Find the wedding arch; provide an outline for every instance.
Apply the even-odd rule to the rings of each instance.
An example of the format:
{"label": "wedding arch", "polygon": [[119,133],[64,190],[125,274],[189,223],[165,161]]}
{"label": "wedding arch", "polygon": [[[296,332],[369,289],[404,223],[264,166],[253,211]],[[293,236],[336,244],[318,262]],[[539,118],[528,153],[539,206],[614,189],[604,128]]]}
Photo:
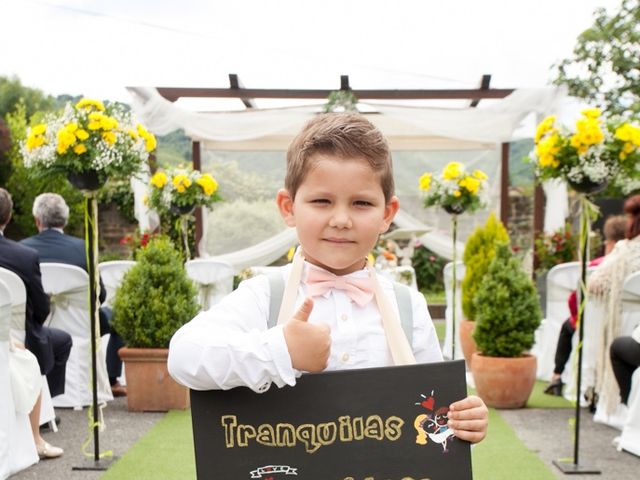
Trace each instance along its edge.
{"label": "wedding arch", "polygon": [[[448,161],[459,159],[469,166],[485,170],[491,178],[487,210],[469,216],[459,235],[463,241],[478,222],[483,222],[490,210],[499,212],[505,224],[508,216],[508,162],[509,142],[519,138],[532,138],[535,125],[540,118],[555,110],[564,97],[563,91],[553,88],[523,89],[489,89],[489,76],[483,77],[481,88],[460,90],[350,90],[347,76],[342,76],[341,91],[353,94],[358,100],[357,109],[381,130],[389,141],[393,156],[397,188],[402,207],[395,222],[398,227],[430,231],[419,238],[421,242],[440,255],[451,259],[452,245],[448,235],[448,218],[436,209],[427,212],[422,209],[416,180],[423,171],[437,171]],[[325,100],[332,92],[327,90],[242,89],[236,75],[230,75],[231,88],[226,89],[129,87],[135,113],[155,134],[164,135],[181,128],[191,138],[194,168],[206,170],[213,164],[219,170],[235,165],[252,179],[268,179],[281,186],[286,149],[292,137],[306,121],[323,110],[323,104],[316,104],[277,108],[256,108],[254,98],[305,99],[309,101]],[[242,241],[225,232],[220,223],[240,223],[239,229],[245,231],[246,218],[231,219],[234,209],[245,218],[256,203],[245,204],[236,196],[229,206],[200,214],[196,232],[200,256],[211,256],[228,261],[238,270],[253,265],[266,265],[278,258],[297,242],[294,231],[281,225],[275,230],[270,227],[279,221],[274,217],[257,229],[267,231],[267,236],[246,230],[247,238]],[[239,98],[247,109],[239,111],[194,111],[177,100],[188,98]],[[465,100],[463,107],[406,106],[406,100]],[[542,195],[538,189],[533,229],[542,230]],[[226,241],[227,249],[215,250]],[[489,99],[480,106],[479,101]],[[215,219],[218,214],[227,216]]]}

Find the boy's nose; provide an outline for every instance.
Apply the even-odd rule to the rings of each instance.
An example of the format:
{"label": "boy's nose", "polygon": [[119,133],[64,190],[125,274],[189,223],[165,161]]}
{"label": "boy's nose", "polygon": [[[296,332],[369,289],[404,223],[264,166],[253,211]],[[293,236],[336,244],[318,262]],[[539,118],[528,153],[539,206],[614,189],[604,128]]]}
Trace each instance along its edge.
{"label": "boy's nose", "polygon": [[352,228],[352,222],[349,214],[346,209],[335,209],[329,223],[331,227],[336,228]]}

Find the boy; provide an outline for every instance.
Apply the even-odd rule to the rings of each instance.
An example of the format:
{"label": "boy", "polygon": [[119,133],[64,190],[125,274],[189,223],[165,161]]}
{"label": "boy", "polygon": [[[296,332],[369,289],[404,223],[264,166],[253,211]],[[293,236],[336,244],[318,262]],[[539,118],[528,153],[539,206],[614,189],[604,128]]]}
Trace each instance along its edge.
{"label": "boy", "polygon": [[[292,142],[287,153],[287,169],[284,188],[277,193],[277,204],[286,225],[296,228],[301,247],[293,264],[282,267],[281,272],[296,306],[287,307],[287,290],[277,325],[269,329],[270,288],[268,279],[263,275],[244,281],[239,288],[209,310],[200,314],[176,333],[171,341],[168,365],[171,375],[179,382],[195,390],[222,389],[245,386],[262,393],[274,382],[277,386],[294,385],[301,371],[313,372],[393,365],[397,357],[380,306],[390,305],[397,310],[393,285],[366,268],[366,259],[381,234],[388,229],[399,207],[399,200],[395,197],[391,157],[386,140],[370,122],[359,114],[322,114],[309,122]],[[413,338],[411,347],[402,335],[410,356],[422,363],[441,361],[442,357],[435,331],[423,295],[412,291]],[[471,396],[450,405],[450,425],[459,439],[477,443],[486,435],[488,412],[481,399]]]}

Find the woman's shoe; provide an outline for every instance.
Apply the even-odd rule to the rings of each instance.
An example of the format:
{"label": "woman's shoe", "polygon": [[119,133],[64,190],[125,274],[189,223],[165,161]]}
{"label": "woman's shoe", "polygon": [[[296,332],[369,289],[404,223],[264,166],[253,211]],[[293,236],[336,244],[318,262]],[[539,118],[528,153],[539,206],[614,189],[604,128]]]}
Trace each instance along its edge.
{"label": "woman's shoe", "polygon": [[562,392],[564,385],[563,381],[559,379],[557,380],[552,382],[548,385],[544,391],[545,394],[557,396],[562,396]]}
{"label": "woman's shoe", "polygon": [[56,447],[49,444],[49,443],[45,441],[40,445],[36,445],[37,452],[40,459],[50,459],[60,457],[64,452],[62,448]]}

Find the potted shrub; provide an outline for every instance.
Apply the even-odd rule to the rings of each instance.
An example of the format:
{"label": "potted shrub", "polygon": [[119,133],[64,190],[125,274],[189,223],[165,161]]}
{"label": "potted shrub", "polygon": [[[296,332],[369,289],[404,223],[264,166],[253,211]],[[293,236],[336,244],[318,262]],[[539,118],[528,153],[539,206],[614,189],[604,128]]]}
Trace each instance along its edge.
{"label": "potted shrub", "polygon": [[167,237],[156,237],[151,240],[146,247],[139,250],[136,255],[137,263],[125,275],[116,293],[114,305],[114,325],[126,344],[119,352],[126,367],[128,408],[133,411],[165,411],[171,409],[186,409],[189,405],[188,390],[175,382],[168,374],[166,365],[169,341],[177,329],[195,316],[198,311],[196,288],[186,274],[180,254]]}
{"label": "potted shrub", "polygon": [[465,265],[465,275],[461,283],[462,292],[461,299],[464,318],[460,323],[460,341],[467,364],[470,365],[472,358],[472,354],[477,350],[472,335],[475,324],[475,308],[473,299],[478,289],[483,282],[483,278],[495,254],[496,244],[510,241],[505,226],[491,213],[484,226],[476,228],[466,241],[463,257]]}
{"label": "potted shrub", "polygon": [[499,408],[519,408],[524,406],[534,386],[536,375],[536,358],[528,353],[534,342],[534,333],[540,323],[542,317],[535,287],[532,281],[523,269],[521,264],[511,251],[508,244],[504,243],[499,245],[480,286],[474,298],[475,318],[476,327],[473,334],[478,350],[473,356],[471,367],[478,395],[484,400],[487,405]]}

